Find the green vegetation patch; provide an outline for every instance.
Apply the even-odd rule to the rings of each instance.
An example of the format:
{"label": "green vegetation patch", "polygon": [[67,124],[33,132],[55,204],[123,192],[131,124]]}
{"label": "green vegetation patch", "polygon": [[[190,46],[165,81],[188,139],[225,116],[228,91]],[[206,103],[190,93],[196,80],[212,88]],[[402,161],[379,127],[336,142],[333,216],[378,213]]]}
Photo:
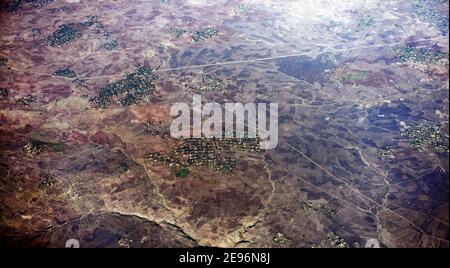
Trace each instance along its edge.
{"label": "green vegetation patch", "polygon": [[55,152],[64,152],[65,148],[65,145],[61,143],[47,143],[47,144],[51,150],[53,150]]}
{"label": "green vegetation patch", "polygon": [[344,84],[361,81],[363,81],[369,78],[369,73],[364,71],[356,71],[354,72],[345,74],[340,77],[339,78],[340,82],[341,82]]}
{"label": "green vegetation patch", "polygon": [[184,167],[182,168],[176,172],[176,177],[179,177],[183,178],[188,177],[190,173],[188,168]]}

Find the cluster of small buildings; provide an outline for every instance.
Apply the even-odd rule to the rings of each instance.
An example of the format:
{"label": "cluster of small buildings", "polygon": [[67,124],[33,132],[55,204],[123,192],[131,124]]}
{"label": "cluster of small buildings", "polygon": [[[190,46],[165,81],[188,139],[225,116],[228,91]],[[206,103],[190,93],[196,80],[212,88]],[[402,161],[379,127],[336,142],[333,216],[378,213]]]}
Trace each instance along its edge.
{"label": "cluster of small buildings", "polygon": [[40,29],[38,28],[32,28],[32,33],[33,37],[37,37],[41,36],[42,33]]}
{"label": "cluster of small buildings", "polygon": [[203,93],[213,91],[224,91],[225,85],[224,81],[220,79],[214,77],[208,74],[204,74],[203,76],[202,74],[202,80],[204,84],[204,86],[202,86],[200,90],[203,91],[200,93]]}
{"label": "cluster of small buildings", "polygon": [[183,145],[178,146],[175,150],[174,154],[181,157],[179,158],[185,159],[187,165],[189,166],[193,165],[198,166],[207,166],[211,170],[218,171],[222,170],[225,171],[229,171],[233,170],[236,164],[236,160],[232,152],[231,152],[229,144],[223,142],[218,140],[211,140],[199,138],[188,138]]}
{"label": "cluster of small buildings", "polygon": [[43,152],[45,143],[40,141],[35,140],[31,140],[25,145],[23,149],[26,154],[31,155],[37,155]]}
{"label": "cluster of small buildings", "polygon": [[[192,35],[191,36],[192,40],[196,42],[198,42],[203,41],[207,39],[211,39],[211,38],[219,33],[219,30],[213,27],[207,27],[200,30],[196,30],[195,32],[189,31]],[[172,34],[174,37],[178,39],[188,32],[188,30],[184,29],[185,28],[178,27],[171,25],[170,24],[167,28],[168,32]]]}
{"label": "cluster of small buildings", "polygon": [[4,88],[0,88],[0,98],[6,98],[9,94],[9,93],[8,89]]}
{"label": "cluster of small buildings", "polygon": [[239,15],[253,12],[254,8],[250,3],[243,2],[238,4],[237,4],[234,9],[236,15]]}
{"label": "cluster of small buildings", "polygon": [[357,30],[362,30],[366,28],[374,26],[375,22],[374,18],[371,15],[367,14],[365,15],[363,15],[360,19],[357,26]]}
{"label": "cluster of small buildings", "polygon": [[63,68],[65,69],[60,69],[54,72],[53,75],[57,76],[62,77],[73,79],[77,77],[77,74],[72,70],[68,68]]}
{"label": "cluster of small buildings", "polygon": [[138,66],[135,73],[125,75],[123,79],[119,80],[108,85],[103,88],[101,88],[97,96],[91,99],[94,104],[101,108],[106,108],[114,102],[117,102],[124,106],[128,106],[139,103],[146,96],[153,94],[155,90],[155,81],[159,78],[153,74],[153,69],[143,66]]}
{"label": "cluster of small buildings", "polygon": [[66,12],[73,9],[73,7],[71,6],[61,6],[63,7],[53,8],[49,8],[47,9],[49,13],[53,14],[57,14],[61,13]]}
{"label": "cluster of small buildings", "polygon": [[108,40],[110,41],[103,42],[101,46],[106,49],[106,50],[111,51],[118,47],[118,43],[117,40],[113,39],[112,40]]}
{"label": "cluster of small buildings", "polygon": [[169,167],[174,167],[178,168],[182,166],[182,162],[178,159],[175,157],[171,156],[167,156],[161,153],[157,152],[155,153],[148,153],[145,155],[145,159],[150,162],[154,163],[163,164]]}
{"label": "cluster of small buildings", "polygon": [[58,29],[49,36],[48,35],[47,41],[50,46],[56,47],[64,45],[64,44],[72,42],[82,37],[83,34],[82,29],[82,25],[81,25],[77,23],[66,23],[68,24],[63,24],[58,27]]}
{"label": "cluster of small buildings", "polygon": [[209,39],[211,38],[219,33],[218,29],[217,29],[213,27],[207,27],[201,30],[195,31],[193,35],[192,34],[192,38],[195,42],[204,41],[205,39]]}
{"label": "cluster of small buildings", "polygon": [[193,166],[207,166],[210,170],[217,171],[232,171],[236,165],[236,160],[234,152],[238,150],[240,151],[259,152],[260,150],[260,144],[258,139],[246,138],[242,139],[230,138],[219,138],[208,139],[203,137],[201,138],[192,138],[184,139],[182,143],[176,147],[173,153],[168,156],[158,152],[156,153],[150,153],[145,156],[148,161],[155,163],[163,164],[167,166],[177,168]]}
{"label": "cluster of small buildings", "polygon": [[21,104],[25,106],[28,106],[37,101],[37,98],[35,96],[31,95],[27,95],[27,96],[20,98],[16,101],[17,104]]}
{"label": "cluster of small buildings", "polygon": [[119,163],[117,167],[117,171],[121,173],[123,173],[129,171],[130,168],[127,162],[125,161],[123,161]]}
{"label": "cluster of small buildings", "polygon": [[331,247],[336,248],[350,248],[350,246],[348,242],[343,238],[336,234],[336,233],[331,232],[327,234],[327,238],[329,243]]}
{"label": "cluster of small buildings", "polygon": [[289,241],[284,234],[283,234],[279,232],[272,238],[274,239],[272,239],[274,243],[282,245],[288,243]]}
{"label": "cluster of small buildings", "polygon": [[0,11],[13,12],[17,12],[21,10],[24,6],[24,4],[31,4],[33,7],[40,8],[54,1],[55,0],[11,0],[9,1],[0,1]]}
{"label": "cluster of small buildings", "polygon": [[51,188],[56,182],[56,180],[53,176],[46,174],[45,175],[41,177],[41,179],[39,183],[39,188],[42,189],[47,190]]}
{"label": "cluster of small buildings", "polygon": [[338,214],[337,210],[335,206],[329,203],[321,204],[318,206],[310,201],[304,201],[306,202],[301,202],[299,205],[299,209],[303,211],[308,214],[314,211],[319,211],[326,215],[330,217],[335,218]]}
{"label": "cluster of small buildings", "polygon": [[53,75],[55,76],[62,77],[70,79],[72,79],[72,82],[76,85],[80,87],[86,87],[85,81],[87,81],[84,78],[78,77],[76,73],[72,70],[67,68],[63,69],[61,69],[54,72]]}
{"label": "cluster of small buildings", "polygon": [[[329,232],[323,240],[319,242],[312,243],[311,246],[313,248],[349,248],[351,247],[349,243],[343,238],[333,232]],[[354,243],[354,247],[358,247],[359,243]]]}
{"label": "cluster of small buildings", "polygon": [[0,67],[6,67],[8,60],[7,58],[3,57],[0,56]]}
{"label": "cluster of small buildings", "polygon": [[204,74],[203,76],[202,74],[202,83],[198,86],[185,85],[187,89],[188,88],[198,94],[203,94],[209,92],[215,91],[219,91],[224,92],[226,84],[223,80],[219,79],[208,74]]}
{"label": "cluster of small buildings", "polygon": [[230,150],[238,151],[261,152],[259,138],[212,138],[200,137],[202,138],[190,138],[184,139],[184,145],[179,146],[175,151],[180,154],[185,153],[186,151],[198,153],[200,151],[208,152],[223,151],[232,151]]}
{"label": "cluster of small buildings", "polygon": [[150,129],[146,129],[144,132],[145,135],[156,136],[157,136],[161,133],[160,132],[158,129],[154,128],[148,128]]}
{"label": "cluster of small buildings", "polygon": [[425,64],[435,64],[443,60],[448,60],[448,54],[444,52],[437,51],[421,47],[422,48],[410,47],[401,47],[397,46],[392,49],[392,51],[397,58],[400,63],[404,63],[409,62]]}
{"label": "cluster of small buildings", "polygon": [[312,202],[308,201],[306,202],[301,202],[299,205],[299,209],[305,212],[305,213],[309,213],[313,211],[314,209]]}
{"label": "cluster of small buildings", "polygon": [[395,158],[393,151],[391,146],[385,146],[384,148],[380,148],[378,149],[378,153],[381,158],[381,159],[386,160],[391,160]]}
{"label": "cluster of small buildings", "polygon": [[95,26],[93,30],[93,34],[100,35],[101,47],[109,51],[111,51],[118,47],[119,44],[117,40],[114,39],[111,32],[106,31],[106,28],[104,24],[100,21],[99,22],[98,16],[88,16],[88,21],[86,22],[88,25],[92,25]]}
{"label": "cluster of small buildings", "polygon": [[[447,34],[449,25],[448,18],[438,10],[433,8],[429,6],[431,1],[425,0],[415,0],[415,3],[413,4],[412,13],[422,19],[430,23],[435,25],[443,34]],[[447,0],[435,0],[434,2],[438,4],[444,4]]]}
{"label": "cluster of small buildings", "polygon": [[448,141],[449,142],[448,138],[441,131],[441,126],[437,125],[419,123],[414,125],[405,125],[401,130],[401,135],[409,138],[411,146],[416,149],[423,150],[428,148],[435,152],[442,153],[449,153]]}
{"label": "cluster of small buildings", "polygon": [[198,94],[203,94],[208,92],[219,91],[224,92],[226,84],[223,80],[219,79],[208,74],[203,74],[202,77],[202,81],[199,86],[186,85],[185,87],[189,89]]}
{"label": "cluster of small buildings", "polygon": [[328,203],[321,205],[319,208],[320,211],[326,215],[332,218],[335,218],[338,214],[336,207],[329,203]]}
{"label": "cluster of small buildings", "polygon": [[173,26],[169,26],[168,29],[169,33],[173,34],[177,39],[182,37],[182,36],[188,31],[182,28]]}
{"label": "cluster of small buildings", "polygon": [[98,16],[87,16],[87,21],[79,23],[69,23],[60,25],[57,30],[47,37],[47,42],[50,46],[57,47],[74,41],[82,37],[85,30],[93,26],[92,32],[97,35],[101,35],[101,46],[108,50],[113,50],[118,46],[118,42],[112,38],[112,34],[110,32],[106,32],[104,24],[98,20]]}

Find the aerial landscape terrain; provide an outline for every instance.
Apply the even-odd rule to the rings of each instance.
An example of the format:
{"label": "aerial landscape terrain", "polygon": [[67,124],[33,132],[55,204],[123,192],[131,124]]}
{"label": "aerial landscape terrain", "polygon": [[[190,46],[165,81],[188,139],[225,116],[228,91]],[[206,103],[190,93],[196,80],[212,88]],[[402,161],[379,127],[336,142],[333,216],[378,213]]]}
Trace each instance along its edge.
{"label": "aerial landscape terrain", "polygon": [[[386,248],[449,248],[449,2],[445,0],[151,0],[0,0],[0,247],[64,247],[68,239],[77,239],[81,247],[162,248],[226,247],[231,248],[362,248],[373,238]],[[193,94],[200,94],[205,102],[230,103],[278,103],[278,146],[269,150],[261,149],[257,138],[174,138],[170,135],[171,107],[174,103],[192,103]]]}

